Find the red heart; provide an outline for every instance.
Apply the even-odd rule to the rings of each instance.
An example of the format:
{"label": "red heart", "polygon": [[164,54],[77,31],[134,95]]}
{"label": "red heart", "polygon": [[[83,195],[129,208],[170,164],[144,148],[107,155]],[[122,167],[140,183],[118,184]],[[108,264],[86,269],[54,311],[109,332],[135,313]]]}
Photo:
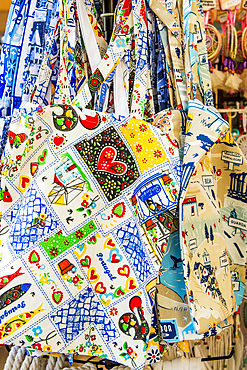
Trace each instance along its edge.
{"label": "red heart", "polygon": [[96,271],[93,267],[90,272],[89,279],[91,281],[98,280],[99,276],[96,272]]}
{"label": "red heart", "polygon": [[121,296],[125,295],[125,291],[121,288],[121,286],[117,288],[114,293],[115,298],[119,298]]}
{"label": "red heart", "polygon": [[55,136],[57,137],[54,137],[53,141],[56,146],[60,146],[64,141],[64,137],[60,136]]}
{"label": "red heart", "polygon": [[134,279],[130,278],[129,280],[129,284],[128,288],[132,290],[138,287],[134,284]]}
{"label": "red heart", "polygon": [[100,294],[104,294],[106,292],[106,288],[102,282],[98,282],[95,287],[95,292]]}
{"label": "red heart", "polygon": [[106,244],[110,246],[115,248],[116,246],[114,242],[113,243],[112,239],[109,239]]}
{"label": "red heart", "polygon": [[124,266],[117,269],[118,274],[122,276],[126,276],[128,278],[130,273],[130,269],[128,265],[124,265]]}
{"label": "red heart", "polygon": [[11,303],[11,301],[8,297],[7,300],[4,302],[7,304]]}
{"label": "red heart", "polygon": [[92,117],[93,116],[86,116],[86,118],[87,119],[83,120],[79,117],[79,120],[83,127],[85,127],[87,129],[92,130],[96,128],[97,128],[100,123],[100,121],[98,116],[96,113],[96,115]]}
{"label": "red heart", "polygon": [[28,176],[22,175],[21,177],[20,175],[19,182],[19,189],[21,192],[25,192],[25,191],[29,185],[31,181],[31,180]]}
{"label": "red heart", "polygon": [[81,259],[80,262],[82,266],[83,267],[87,267],[88,269],[91,265],[91,257],[87,255],[86,254],[85,258]]}
{"label": "red heart", "polygon": [[117,155],[117,152],[115,148],[108,146],[102,150],[102,151],[99,157],[98,162],[98,171],[101,171],[108,172],[115,175],[122,175],[126,172],[127,168],[126,164],[122,162],[118,161],[113,162]]}
{"label": "red heart", "polygon": [[25,313],[26,319],[31,318],[31,314],[29,313]]}
{"label": "red heart", "polygon": [[116,263],[120,262],[120,258],[117,258],[117,254],[115,252],[114,254],[113,252],[112,257],[111,263]]}

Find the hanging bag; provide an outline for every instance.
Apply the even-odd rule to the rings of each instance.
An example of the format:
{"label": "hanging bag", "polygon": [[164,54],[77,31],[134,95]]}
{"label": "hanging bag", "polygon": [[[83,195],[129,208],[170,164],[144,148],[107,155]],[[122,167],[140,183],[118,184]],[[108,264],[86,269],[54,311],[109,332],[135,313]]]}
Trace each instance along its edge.
{"label": "hanging bag", "polygon": [[[72,105],[67,102],[41,108],[36,114],[23,115],[20,125],[30,131],[22,150],[8,147],[5,154],[11,166],[3,176],[7,190],[2,203],[2,221],[7,227],[7,232],[2,239],[4,254],[2,264],[2,281],[0,337],[1,343],[21,343],[26,347],[48,351],[98,356],[136,368],[143,368],[146,359],[153,362],[154,351],[159,359],[159,349],[147,350],[150,327],[154,288],[162,254],[162,246],[170,232],[169,216],[177,206],[180,162],[177,148],[168,121],[166,134],[143,120],[147,95],[147,47],[145,5],[143,1],[126,1],[120,2],[119,23],[115,29],[107,52],[89,81],[82,89]],[[131,108],[132,116],[120,117],[116,115],[84,109],[96,94],[104,100],[104,84],[112,80],[116,68],[123,56],[133,30],[138,37],[136,44],[136,63],[133,96]],[[16,175],[12,168],[17,165]],[[67,87],[61,83],[61,90]],[[120,103],[120,99],[116,99],[115,104]]]}

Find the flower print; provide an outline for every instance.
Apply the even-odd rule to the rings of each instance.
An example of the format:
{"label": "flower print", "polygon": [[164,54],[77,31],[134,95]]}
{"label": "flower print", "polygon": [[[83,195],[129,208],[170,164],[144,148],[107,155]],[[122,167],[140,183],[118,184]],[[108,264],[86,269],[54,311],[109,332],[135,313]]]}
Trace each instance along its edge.
{"label": "flower print", "polygon": [[91,337],[91,341],[95,341],[96,339],[96,335],[91,335],[90,339]]}
{"label": "flower print", "polygon": [[85,209],[86,208],[90,205],[89,204],[86,200],[83,200],[81,204],[81,207],[82,205]]}
{"label": "flower print", "polygon": [[98,179],[98,181],[102,186],[105,182],[105,178],[101,177]]}
{"label": "flower print", "polygon": [[80,281],[79,280],[78,276],[74,276],[73,279],[73,283],[76,284]]}
{"label": "flower print", "polygon": [[10,332],[12,329],[11,325],[9,325],[5,327],[5,331],[8,332]]}
{"label": "flower print", "polygon": [[46,276],[42,276],[40,280],[40,282],[42,285],[47,283],[48,281],[48,277]]}
{"label": "flower print", "polygon": [[110,139],[109,135],[105,135],[103,136],[102,137],[104,141],[109,141]]}
{"label": "flower print", "polygon": [[86,347],[90,347],[91,346],[91,342],[89,341],[88,341],[85,343]]}
{"label": "flower print", "polygon": [[153,143],[153,139],[151,138],[149,138],[148,141],[148,143]]}
{"label": "flower print", "polygon": [[157,243],[158,240],[157,237],[153,237],[152,241],[154,242],[152,243]]}
{"label": "flower print", "polygon": [[132,131],[132,133],[130,133],[130,137],[133,138],[135,137],[135,135]]}
{"label": "flower print", "polygon": [[129,186],[129,182],[128,184],[127,181],[124,181],[121,185],[121,189],[123,190],[125,188]]}
{"label": "flower print", "polygon": [[110,315],[112,316],[116,316],[118,313],[118,312],[117,308],[113,307],[109,310]]}
{"label": "flower print", "polygon": [[100,84],[100,83],[97,78],[92,78],[94,79],[91,79],[90,83],[93,87],[97,88]]}
{"label": "flower print", "polygon": [[221,169],[219,169],[216,171],[216,175],[219,176],[220,176],[222,172]]}
{"label": "flower print", "polygon": [[21,160],[22,156],[21,155],[17,155],[16,158],[17,161]]}
{"label": "flower print", "polygon": [[147,159],[145,158],[143,159],[142,160],[142,161],[144,164],[147,163]]}
{"label": "flower print", "polygon": [[79,230],[75,232],[75,237],[79,239],[83,238],[83,231]]}
{"label": "flower print", "polygon": [[32,347],[34,349],[42,351],[42,347],[40,343],[35,343],[37,344],[33,344]]}
{"label": "flower print", "polygon": [[75,354],[76,353],[76,349],[70,349],[69,351],[68,349],[68,354]]}
{"label": "flower print", "polygon": [[171,154],[173,155],[174,153],[174,149],[172,147],[168,147],[170,148],[168,149]]}
{"label": "flower print", "polygon": [[41,133],[40,133],[36,135],[36,138],[37,140],[41,138],[42,137]]}
{"label": "flower print", "polygon": [[154,157],[156,158],[160,158],[162,155],[162,154],[161,150],[157,150],[153,152]]}
{"label": "flower print", "polygon": [[117,139],[116,141],[116,145],[120,146],[124,144],[123,143],[121,139]]}
{"label": "flower print", "polygon": [[89,161],[93,161],[94,160],[94,156],[90,154],[88,157]]}
{"label": "flower print", "polygon": [[43,351],[53,352],[52,351],[52,349],[50,345],[45,346],[43,347]]}
{"label": "flower print", "polygon": [[128,34],[129,30],[129,25],[125,25],[121,30],[121,34],[126,34],[124,35]]}
{"label": "flower print", "polygon": [[12,168],[12,172],[16,172],[18,170],[17,166],[16,166]]}
{"label": "flower print", "polygon": [[132,355],[132,358],[135,360],[138,356],[137,352],[134,351]]}
{"label": "flower print", "polygon": [[126,45],[125,39],[121,39],[121,38],[117,40],[116,39],[117,46],[118,48],[123,47],[127,46]]}
{"label": "flower print", "polygon": [[35,336],[37,336],[41,334],[42,334],[43,331],[42,330],[40,326],[38,326],[32,329],[32,330]]}
{"label": "flower print", "polygon": [[127,153],[123,152],[121,154],[121,158],[124,159],[128,158],[127,157]]}
{"label": "flower print", "polygon": [[51,247],[49,254],[50,252],[50,255],[54,257],[58,255],[58,249],[54,247],[52,249]]}
{"label": "flower print", "polygon": [[145,132],[147,129],[147,125],[143,124],[142,123],[139,127],[139,129],[141,132]]}
{"label": "flower print", "polygon": [[130,356],[133,352],[133,349],[130,347],[127,348],[127,352]]}
{"label": "flower print", "polygon": [[69,241],[67,240],[65,240],[64,243],[65,246],[68,246],[69,245]]}
{"label": "flower print", "polygon": [[84,347],[85,346],[81,345],[79,347],[79,352],[84,352]]}
{"label": "flower print", "polygon": [[94,223],[92,222],[87,226],[91,229],[95,228],[94,227]]}
{"label": "flower print", "polygon": [[139,152],[137,153],[141,152],[142,148],[142,145],[138,144],[137,146],[136,144],[136,152]]}
{"label": "flower print", "polygon": [[147,355],[147,361],[149,361],[149,363],[154,363],[160,361],[160,353],[158,349],[153,349],[152,347],[151,352],[148,352]]}
{"label": "flower print", "polygon": [[107,60],[108,58],[109,60],[109,55],[107,54],[105,54],[103,59]]}
{"label": "flower print", "polygon": [[133,171],[131,170],[130,169],[127,173],[127,174],[129,177],[133,177],[134,175]]}

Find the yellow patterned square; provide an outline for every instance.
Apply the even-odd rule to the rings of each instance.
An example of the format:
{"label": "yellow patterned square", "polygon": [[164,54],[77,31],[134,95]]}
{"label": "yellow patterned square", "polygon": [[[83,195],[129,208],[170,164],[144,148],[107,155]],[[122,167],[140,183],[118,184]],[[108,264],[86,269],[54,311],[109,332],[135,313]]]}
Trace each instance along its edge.
{"label": "yellow patterned square", "polygon": [[120,130],[124,136],[132,150],[134,154],[138,164],[141,174],[148,170],[151,169],[157,165],[169,160],[159,140],[152,131],[148,124],[145,121],[137,119],[131,119],[121,127],[120,126]]}

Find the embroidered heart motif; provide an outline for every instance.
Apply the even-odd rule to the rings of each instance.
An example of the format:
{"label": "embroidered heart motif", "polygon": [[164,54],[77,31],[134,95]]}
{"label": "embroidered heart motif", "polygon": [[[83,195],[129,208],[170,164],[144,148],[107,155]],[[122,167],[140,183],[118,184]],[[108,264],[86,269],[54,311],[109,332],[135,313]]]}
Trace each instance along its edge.
{"label": "embroidered heart motif", "polygon": [[83,127],[85,127],[87,129],[92,130],[98,127],[100,123],[100,120],[98,115],[97,114],[94,116],[86,116],[86,118],[87,119],[83,120],[79,117],[79,120]]}
{"label": "embroidered heart motif", "polygon": [[95,292],[100,294],[104,294],[106,292],[106,288],[102,282],[98,282],[95,287]]}
{"label": "embroidered heart motif", "polygon": [[24,193],[28,187],[31,181],[30,177],[25,175],[21,175],[23,176],[20,176],[19,181],[19,185],[18,187],[21,192]]}
{"label": "embroidered heart motif", "polygon": [[52,298],[55,303],[58,304],[62,301],[63,296],[63,292],[61,291],[56,291],[52,293]]}
{"label": "embroidered heart motif", "polygon": [[126,211],[126,204],[125,206],[124,202],[120,202],[115,205],[114,206],[112,209],[112,214],[119,218],[121,218],[125,215]]}
{"label": "embroidered heart motif", "polygon": [[42,153],[38,158],[38,164],[41,165],[45,164],[46,163],[45,161],[48,153],[48,149],[44,149]]}
{"label": "embroidered heart motif", "polygon": [[117,273],[122,276],[126,276],[128,278],[130,273],[130,269],[128,265],[124,265],[124,266],[117,269]]}
{"label": "embroidered heart motif", "polygon": [[95,283],[99,280],[99,276],[96,272],[96,269],[94,267],[90,267],[92,268],[89,268],[87,275],[87,277],[90,283]]}
{"label": "embroidered heart motif", "polygon": [[111,263],[117,263],[121,262],[123,257],[121,256],[123,255],[120,255],[119,251],[116,247],[115,249],[110,251],[109,257],[107,261]]}
{"label": "embroidered heart motif", "polygon": [[116,247],[116,245],[111,238],[107,240],[104,245],[104,248],[113,249],[117,248]]}
{"label": "embroidered heart motif", "polygon": [[83,267],[87,267],[88,269],[91,265],[91,257],[87,255],[82,259],[81,258],[80,262],[82,266]]}
{"label": "embroidered heart motif", "polygon": [[108,146],[102,150],[98,160],[98,171],[102,171],[112,173],[110,174],[118,175],[118,176],[122,175],[127,171],[127,167],[125,163],[118,161],[114,161],[117,155],[117,152],[115,148]]}
{"label": "embroidered heart motif", "polygon": [[30,254],[28,258],[29,262],[33,264],[36,263],[38,263],[40,261],[40,257],[38,253],[34,250],[30,253]]}
{"label": "embroidered heart motif", "polygon": [[104,293],[106,294],[102,294],[100,297],[101,301],[104,306],[108,306],[114,298],[114,294],[112,293]]}
{"label": "embroidered heart motif", "polygon": [[117,288],[114,293],[115,298],[119,298],[121,296],[125,295],[125,291],[121,288],[121,286]]}
{"label": "embroidered heart motif", "polygon": [[65,141],[64,137],[60,136],[55,136],[53,140],[55,146],[59,147],[62,143],[63,145],[64,139]]}
{"label": "embroidered heart motif", "polygon": [[137,284],[136,286],[135,281],[134,279],[130,277],[130,278],[127,279],[126,284],[125,291],[128,292],[137,288]]}
{"label": "embroidered heart motif", "polygon": [[34,177],[36,176],[38,172],[39,164],[36,162],[34,162],[30,164],[30,172],[33,177]]}

